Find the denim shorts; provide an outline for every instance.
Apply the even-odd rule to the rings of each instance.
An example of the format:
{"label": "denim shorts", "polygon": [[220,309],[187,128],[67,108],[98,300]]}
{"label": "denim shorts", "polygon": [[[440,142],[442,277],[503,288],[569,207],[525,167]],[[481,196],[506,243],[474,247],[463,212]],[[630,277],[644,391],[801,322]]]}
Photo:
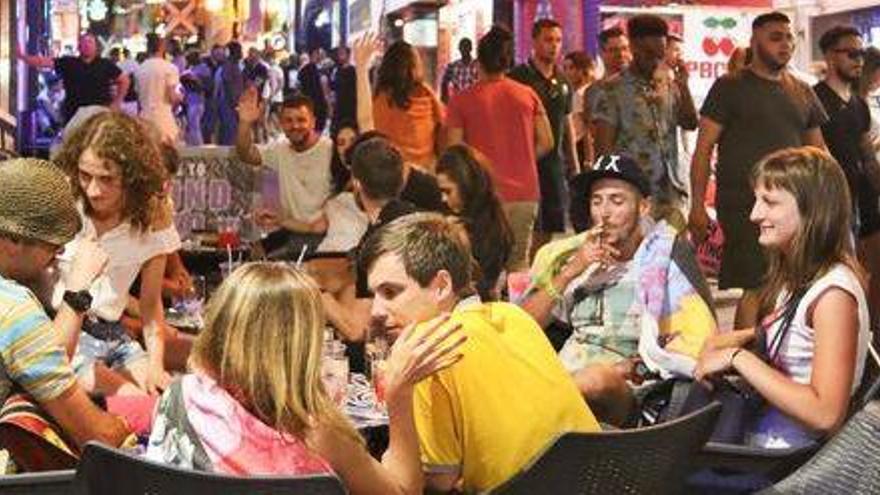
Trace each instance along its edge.
{"label": "denim shorts", "polygon": [[127,333],[121,322],[97,321],[86,320],[83,324],[83,330],[80,335],[78,346],[72,362],[75,372],[80,379],[87,379],[94,376],[94,365],[98,360],[109,368],[114,369],[126,368],[131,364],[147,357],[146,353],[139,343],[132,339]]}

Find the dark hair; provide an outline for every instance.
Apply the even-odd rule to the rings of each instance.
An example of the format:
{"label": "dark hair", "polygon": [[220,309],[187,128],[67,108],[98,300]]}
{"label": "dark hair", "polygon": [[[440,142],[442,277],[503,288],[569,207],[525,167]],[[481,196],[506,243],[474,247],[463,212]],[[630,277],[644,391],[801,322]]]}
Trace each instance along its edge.
{"label": "dark hair", "polygon": [[161,40],[160,36],[156,33],[148,33],[146,36],[146,50],[149,55],[156,54],[159,50],[161,46]]}
{"label": "dark hair", "polygon": [[186,53],[185,58],[188,66],[192,67],[198,65],[201,61],[201,57],[200,53],[196,50],[191,50]]}
{"label": "dark hair", "polygon": [[761,14],[755,18],[752,23],[752,31],[756,30],[770,23],[780,23],[791,24],[791,19],[785,14],[778,11],[768,12],[770,13]]}
{"label": "dark hair", "polygon": [[495,25],[479,40],[477,52],[477,60],[485,71],[490,74],[495,74],[506,72],[513,63],[513,37],[509,30],[500,25]]}
{"label": "dark hair", "polygon": [[473,43],[471,39],[466,37],[463,37],[459,42],[458,47],[459,51],[466,50],[464,51],[470,52],[473,48]]}
{"label": "dark hair", "polygon": [[564,57],[565,60],[571,61],[574,66],[581,71],[591,69],[594,65],[593,59],[585,52],[581,50],[578,50],[567,53]]}
{"label": "dark hair", "polygon": [[400,40],[393,43],[385,52],[378,70],[375,93],[387,93],[393,105],[403,109],[408,109],[410,104],[410,98],[416,94],[422,87],[422,83],[413,77],[413,73],[416,63],[416,54],[414,49],[409,43]]}
{"label": "dark hair", "polygon": [[230,59],[236,61],[241,60],[242,56],[242,48],[241,44],[235,41],[230,41],[227,45],[228,54]]}
{"label": "dark hair", "polygon": [[358,265],[368,272],[381,256],[392,253],[400,256],[406,275],[414,280],[422,287],[426,287],[442,269],[450,274],[453,290],[458,297],[465,297],[473,292],[472,278],[475,265],[466,231],[455,219],[436,213],[419,212],[402,216],[385,225],[368,237],[358,255]]}
{"label": "dark hair", "polygon": [[604,30],[599,33],[598,38],[600,48],[604,49],[608,42],[613,39],[621,37],[625,35],[624,31],[618,26],[615,26]]}
{"label": "dark hair", "polygon": [[314,103],[308,95],[297,92],[287,98],[285,98],[281,105],[281,110],[299,108],[307,108],[313,115],[315,114]]}
{"label": "dark hair", "polygon": [[471,147],[462,144],[450,146],[438,159],[436,173],[448,176],[457,185],[463,204],[462,212],[457,213],[463,220],[469,234],[473,255],[480,268],[477,290],[484,299],[494,299],[492,292],[511,254],[513,243],[513,233],[496,192],[490,172],[491,165],[486,157]]}
{"label": "dark hair", "polygon": [[359,182],[364,193],[373,200],[388,200],[397,198],[403,186],[403,160],[399,151],[388,139],[365,132],[352,146],[350,158],[351,175]]}
{"label": "dark hair", "polygon": [[175,56],[179,54],[183,51],[182,44],[179,39],[175,38],[170,38],[168,41],[168,50],[171,55]]}
{"label": "dark hair", "polygon": [[351,172],[347,163],[351,163],[347,160],[351,155],[350,151],[354,147],[354,142],[348,149],[345,157],[339,155],[338,149],[336,145],[336,141],[339,134],[343,129],[352,129],[357,137],[359,130],[357,123],[352,120],[343,120],[336,124],[332,131],[331,137],[333,142],[333,150],[331,162],[331,172],[335,193],[339,193],[345,190],[351,177]]}
{"label": "dark hair", "polygon": [[531,33],[532,39],[536,39],[540,35],[543,30],[548,29],[561,29],[562,27],[560,23],[554,19],[548,18],[543,18],[534,22]]}
{"label": "dark hair", "polygon": [[661,37],[666,38],[668,35],[668,26],[665,20],[659,16],[648,14],[641,14],[632,17],[627,22],[627,34],[630,39],[636,39],[648,37]]}
{"label": "dark hair", "polygon": [[858,29],[850,25],[837,25],[823,33],[819,40],[819,47],[823,54],[827,53],[831,49],[836,46],[841,39],[852,36],[861,38],[862,36]]}

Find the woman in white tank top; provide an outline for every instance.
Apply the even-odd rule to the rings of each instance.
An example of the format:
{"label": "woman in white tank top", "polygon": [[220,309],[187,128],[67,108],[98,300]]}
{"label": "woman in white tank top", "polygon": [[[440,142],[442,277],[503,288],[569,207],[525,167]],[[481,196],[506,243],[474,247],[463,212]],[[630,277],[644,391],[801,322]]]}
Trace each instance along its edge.
{"label": "woman in white tank top", "polygon": [[[828,153],[817,148],[804,147],[782,150],[767,156],[756,165],[752,175],[756,199],[750,218],[760,229],[758,242],[768,251],[769,266],[762,292],[761,307],[755,327],[720,335],[708,342],[699,360],[695,374],[699,380],[728,371],[735,371],[764,398],[766,406],[749,432],[747,440],[750,444],[771,448],[795,447],[808,444],[838,428],[846,417],[851,396],[860,383],[869,340],[869,321],[862,270],[855,257],[850,230],[851,205],[847,183],[840,167]],[[757,346],[745,347],[757,339]]]}

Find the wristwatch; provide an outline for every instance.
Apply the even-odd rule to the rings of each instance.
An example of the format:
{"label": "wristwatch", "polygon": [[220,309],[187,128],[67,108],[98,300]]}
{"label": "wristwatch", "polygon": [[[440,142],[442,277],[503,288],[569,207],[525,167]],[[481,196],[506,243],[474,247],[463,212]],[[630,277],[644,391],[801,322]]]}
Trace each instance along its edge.
{"label": "wristwatch", "polygon": [[90,309],[93,299],[88,290],[72,291],[64,291],[63,300],[73,310],[78,313],[84,313]]}

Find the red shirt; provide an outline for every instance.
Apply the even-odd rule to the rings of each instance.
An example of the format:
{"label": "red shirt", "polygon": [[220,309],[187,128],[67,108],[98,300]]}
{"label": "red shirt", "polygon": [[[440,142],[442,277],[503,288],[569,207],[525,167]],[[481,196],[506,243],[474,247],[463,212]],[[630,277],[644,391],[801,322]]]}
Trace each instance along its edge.
{"label": "red shirt", "polygon": [[526,201],[538,201],[540,196],[536,161],[534,133],[536,116],[543,112],[540,100],[536,93],[529,87],[505,77],[495,81],[482,81],[453,97],[448,107],[448,127],[464,130],[464,141],[488,157],[491,162],[493,179],[500,198],[503,202]]}

